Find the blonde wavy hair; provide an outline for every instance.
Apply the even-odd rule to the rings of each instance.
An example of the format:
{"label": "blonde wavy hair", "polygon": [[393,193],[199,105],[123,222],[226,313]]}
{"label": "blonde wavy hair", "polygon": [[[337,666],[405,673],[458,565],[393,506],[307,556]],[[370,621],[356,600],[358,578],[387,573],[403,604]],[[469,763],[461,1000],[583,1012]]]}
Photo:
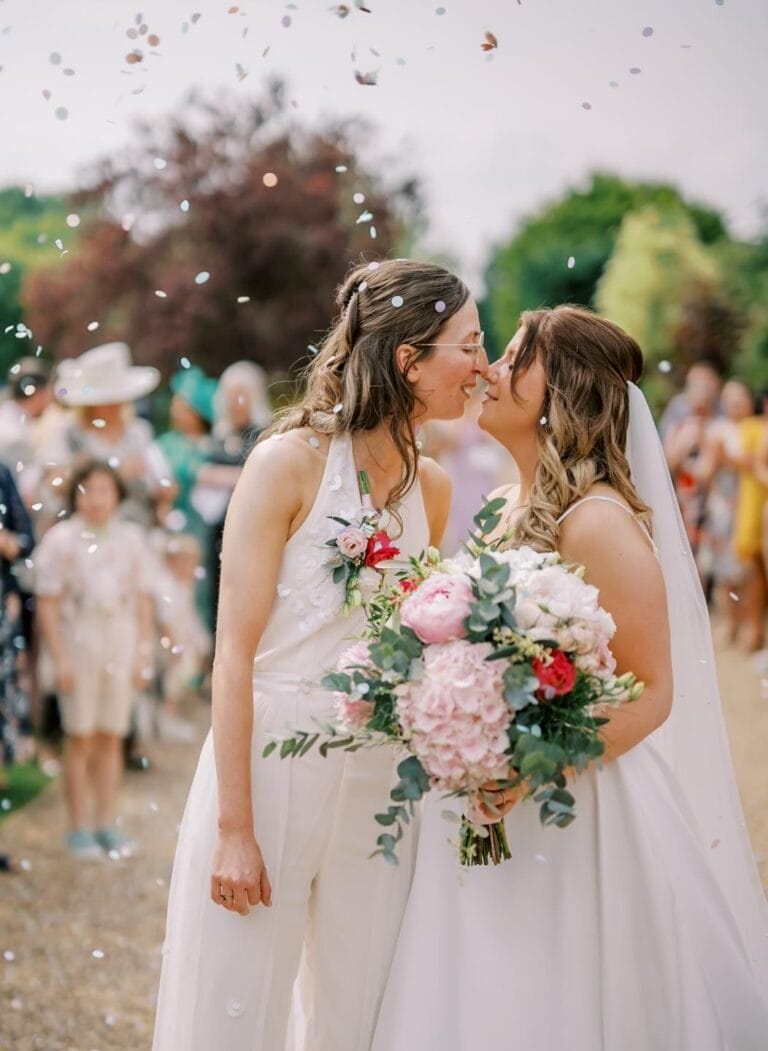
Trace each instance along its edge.
{"label": "blonde wavy hair", "polygon": [[[403,480],[389,493],[388,506],[394,507],[413,485],[417,477],[418,449],[413,421],[422,407],[407,376],[409,366],[429,357],[444,325],[467,301],[470,292],[458,277],[438,265],[403,258],[355,266],[336,293],[338,316],[316,355],[304,372],[305,392],[299,403],[283,411],[263,437],[306,426],[325,434],[369,431],[385,421],[404,464]],[[414,348],[403,370],[397,363],[396,349],[403,343]]]}
{"label": "blonde wavy hair", "polygon": [[538,359],[545,370],[546,392],[538,434],[539,459],[527,507],[515,530],[514,545],[527,544],[539,550],[555,550],[559,533],[558,517],[597,483],[610,485],[626,502],[642,523],[650,530],[653,516],[634,488],[625,451],[629,419],[628,381],[637,382],[642,374],[643,356],[638,343],[618,326],[583,307],[564,305],[555,308],[523,312],[519,321],[525,333],[511,369],[510,380],[514,397],[517,379]]}

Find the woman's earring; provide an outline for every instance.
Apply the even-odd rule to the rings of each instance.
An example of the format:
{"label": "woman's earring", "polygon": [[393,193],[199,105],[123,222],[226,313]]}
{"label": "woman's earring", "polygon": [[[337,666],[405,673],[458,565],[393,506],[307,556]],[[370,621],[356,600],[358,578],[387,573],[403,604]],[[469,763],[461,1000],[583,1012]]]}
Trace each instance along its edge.
{"label": "woman's earring", "polygon": [[546,415],[542,415],[538,423],[542,426],[546,426],[548,423],[548,419]]}

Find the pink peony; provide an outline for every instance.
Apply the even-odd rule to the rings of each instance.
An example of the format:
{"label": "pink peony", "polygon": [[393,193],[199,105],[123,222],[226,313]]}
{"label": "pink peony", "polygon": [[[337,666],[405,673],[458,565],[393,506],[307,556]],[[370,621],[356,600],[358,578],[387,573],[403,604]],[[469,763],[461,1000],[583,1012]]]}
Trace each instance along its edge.
{"label": "pink peony", "polygon": [[450,575],[442,573],[434,573],[404,600],[401,607],[401,623],[412,629],[421,641],[428,644],[444,643],[464,636],[465,632],[463,624],[474,598],[470,579],[465,575]]}
{"label": "pink peony", "polygon": [[350,559],[356,559],[360,557],[366,552],[368,544],[368,538],[362,530],[355,527],[351,526],[346,528],[340,533],[336,539],[338,549],[343,556]]}
{"label": "pink peony", "polygon": [[503,697],[503,662],[485,660],[492,648],[489,644],[472,644],[460,639],[430,646],[424,652],[424,675],[401,691],[398,698],[398,716],[411,749],[421,761],[435,786],[446,791],[477,787],[486,781],[506,775],[508,738],[507,731],[512,714]]}

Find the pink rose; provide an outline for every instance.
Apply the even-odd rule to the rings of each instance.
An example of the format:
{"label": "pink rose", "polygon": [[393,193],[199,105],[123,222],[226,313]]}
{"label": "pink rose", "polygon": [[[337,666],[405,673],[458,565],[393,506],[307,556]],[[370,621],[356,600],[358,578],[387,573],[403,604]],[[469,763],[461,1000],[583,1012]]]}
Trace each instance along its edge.
{"label": "pink rose", "polygon": [[343,530],[336,539],[338,549],[343,556],[350,559],[356,559],[360,557],[366,552],[368,544],[368,538],[364,532],[358,528],[350,526]]}
{"label": "pink rose", "polygon": [[428,644],[441,643],[461,638],[466,634],[463,623],[469,614],[470,606],[474,600],[471,582],[467,576],[435,573],[403,601],[401,608],[401,623],[412,629],[421,641]]}

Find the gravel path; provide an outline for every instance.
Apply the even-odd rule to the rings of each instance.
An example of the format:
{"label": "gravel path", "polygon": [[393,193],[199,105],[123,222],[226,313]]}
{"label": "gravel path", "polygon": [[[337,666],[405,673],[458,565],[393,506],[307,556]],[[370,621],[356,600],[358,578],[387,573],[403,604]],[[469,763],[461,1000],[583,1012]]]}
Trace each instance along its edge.
{"label": "gravel path", "polygon": [[[20,876],[0,880],[0,967],[3,976],[0,997],[0,1051],[146,1051],[150,1048],[154,1001],[159,970],[167,888],[177,827],[200,746],[160,743],[151,748],[155,762],[151,772],[127,774],[122,805],[125,830],[141,844],[141,854],[130,860],[100,864],[74,863],[61,846],[65,819],[56,784],[0,829],[0,844],[28,860],[31,868]],[[764,757],[768,734],[768,700],[759,677],[740,654],[722,649],[719,662],[728,725],[748,822],[764,879],[768,885],[768,777]],[[205,712],[199,719],[200,740],[205,732]]]}

